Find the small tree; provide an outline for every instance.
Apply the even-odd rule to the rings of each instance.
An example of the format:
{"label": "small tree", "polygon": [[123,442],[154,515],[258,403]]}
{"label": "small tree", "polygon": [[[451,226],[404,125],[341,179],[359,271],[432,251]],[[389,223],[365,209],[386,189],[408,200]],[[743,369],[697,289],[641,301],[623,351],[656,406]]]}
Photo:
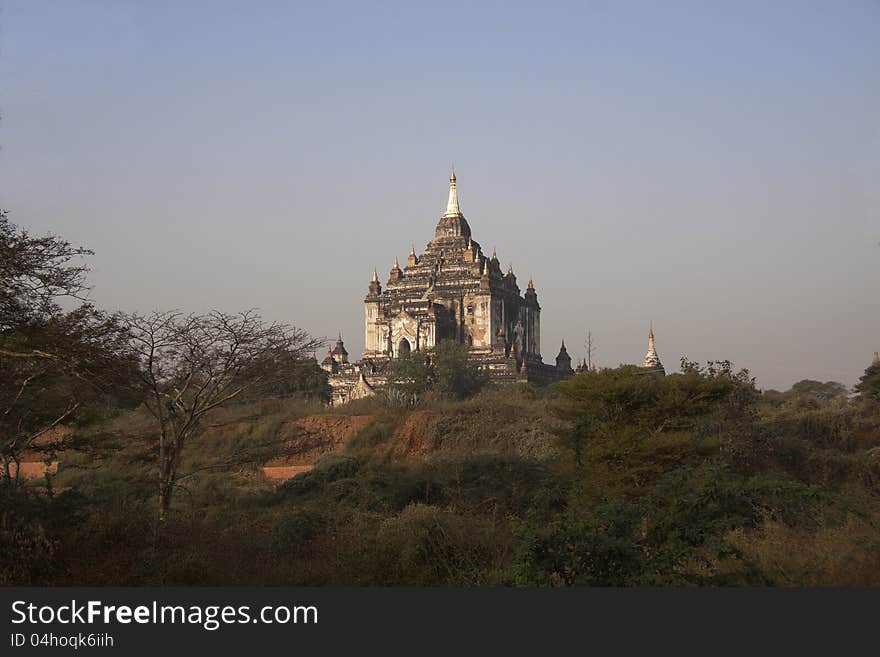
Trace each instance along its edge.
{"label": "small tree", "polygon": [[426,353],[414,352],[402,355],[394,363],[386,390],[389,401],[395,404],[410,407],[416,405],[429,390],[443,397],[453,399],[464,399],[476,393],[484,386],[488,379],[485,373],[475,364],[469,361],[467,347],[452,340],[443,340]]}
{"label": "small tree", "polygon": [[313,355],[302,357],[298,349],[296,353],[277,354],[275,369],[284,376],[271,377],[251,387],[244,393],[238,397],[238,401],[250,401],[269,398],[284,398],[295,397],[305,399],[313,399],[325,403],[330,401],[331,391],[327,372],[320,367]]}
{"label": "small tree", "polygon": [[331,395],[331,388],[329,384],[327,372],[320,367],[314,358],[310,357],[301,360],[294,364],[291,385],[285,390],[288,394],[305,398],[316,399],[326,403],[330,401]]}
{"label": "small tree", "polygon": [[386,395],[390,403],[401,406],[410,407],[416,405],[421,398],[433,383],[432,373],[426,361],[425,355],[419,352],[410,352],[400,356],[393,364],[386,388]]}
{"label": "small tree", "polygon": [[849,392],[846,386],[836,381],[830,381],[822,382],[808,379],[804,379],[793,384],[789,392],[791,397],[806,396],[810,396],[820,400],[827,401],[835,399],[845,399]]}
{"label": "small tree", "polygon": [[880,362],[876,362],[869,366],[861,377],[859,383],[855,385],[855,390],[858,394],[860,399],[873,402],[880,402]]}
{"label": "small tree", "polygon": [[467,347],[453,340],[443,340],[435,346],[432,352],[432,357],[434,388],[438,393],[449,398],[458,399],[463,399],[474,395],[486,384],[487,378],[484,372],[475,364],[470,362]]}
{"label": "small tree", "polygon": [[146,316],[135,314],[126,317],[132,352],[138,360],[141,370],[140,384],[146,395],[145,405],[156,421],[158,432],[158,488],[160,525],[167,519],[174,491],[180,476],[181,459],[188,443],[200,437],[208,414],[254,388],[290,376],[291,372],[278,365],[305,357],[320,344],[303,331],[283,324],[265,323],[253,310],[233,315],[215,311],[205,315],[185,315],[175,312],[155,312]]}

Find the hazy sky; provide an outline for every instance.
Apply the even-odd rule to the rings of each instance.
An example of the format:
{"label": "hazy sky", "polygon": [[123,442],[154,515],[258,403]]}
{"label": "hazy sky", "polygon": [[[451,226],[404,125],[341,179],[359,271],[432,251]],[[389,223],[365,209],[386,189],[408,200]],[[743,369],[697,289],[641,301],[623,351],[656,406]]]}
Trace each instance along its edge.
{"label": "hazy sky", "polygon": [[582,357],[585,331],[592,330],[602,366],[642,360],[649,323],[653,319],[660,358],[672,372],[683,354],[697,361],[726,357],[752,370],[761,386],[784,388],[804,377],[856,382],[880,341],[880,2],[775,2],[373,3],[277,2],[4,2],[0,19],[0,203],[17,223],[37,233],[52,231],[95,249],[92,278],[96,302],[113,310],[260,308],[265,315],[331,338],[340,329],[353,356],[363,350],[363,300],[374,265],[385,282],[395,256],[405,258],[411,241],[422,251],[446,205],[448,166],[455,162],[461,203],[476,240],[513,265],[521,281],[533,275],[542,308],[542,353],[552,363],[563,336],[573,356]]}

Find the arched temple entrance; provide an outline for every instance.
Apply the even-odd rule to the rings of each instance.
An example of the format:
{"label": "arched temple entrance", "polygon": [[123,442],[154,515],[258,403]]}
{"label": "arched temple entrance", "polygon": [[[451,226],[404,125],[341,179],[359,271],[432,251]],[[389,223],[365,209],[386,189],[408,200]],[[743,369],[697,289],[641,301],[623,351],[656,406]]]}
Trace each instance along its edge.
{"label": "arched temple entrance", "polygon": [[402,338],[398,346],[398,358],[408,356],[411,352],[411,347],[409,342],[406,338]]}

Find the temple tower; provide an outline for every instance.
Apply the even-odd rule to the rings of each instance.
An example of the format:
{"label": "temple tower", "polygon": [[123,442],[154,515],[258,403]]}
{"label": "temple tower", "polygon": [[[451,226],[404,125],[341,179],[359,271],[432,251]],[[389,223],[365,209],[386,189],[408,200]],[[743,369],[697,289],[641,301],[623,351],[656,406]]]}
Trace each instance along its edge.
{"label": "temple tower", "polygon": [[655,338],[653,332],[653,327],[651,322],[648,339],[648,349],[643,362],[642,367],[647,370],[665,375],[665,370],[657,354],[655,347]]}

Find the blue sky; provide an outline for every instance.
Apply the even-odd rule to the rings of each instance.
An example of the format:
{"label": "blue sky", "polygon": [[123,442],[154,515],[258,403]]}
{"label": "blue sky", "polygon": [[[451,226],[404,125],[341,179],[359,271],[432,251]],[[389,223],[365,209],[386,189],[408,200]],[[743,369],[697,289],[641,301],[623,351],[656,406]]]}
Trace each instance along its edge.
{"label": "blue sky", "polygon": [[541,303],[543,355],[551,362],[563,337],[576,357],[583,355],[584,333],[592,329],[601,365],[641,360],[649,321],[654,320],[659,354],[670,371],[683,354],[692,359],[728,358],[752,370],[763,387],[785,387],[804,377],[856,382],[880,339],[880,2],[315,3],[5,2],[0,17],[0,202],[16,222],[38,233],[54,231],[93,248],[94,298],[103,307],[130,310],[259,307],[265,315],[329,337],[341,329],[352,354],[363,349],[363,297],[374,265],[385,279],[395,256],[405,257],[411,241],[422,250],[445,206],[448,166],[455,162],[462,206],[478,241],[512,264],[521,280],[533,275]]}

